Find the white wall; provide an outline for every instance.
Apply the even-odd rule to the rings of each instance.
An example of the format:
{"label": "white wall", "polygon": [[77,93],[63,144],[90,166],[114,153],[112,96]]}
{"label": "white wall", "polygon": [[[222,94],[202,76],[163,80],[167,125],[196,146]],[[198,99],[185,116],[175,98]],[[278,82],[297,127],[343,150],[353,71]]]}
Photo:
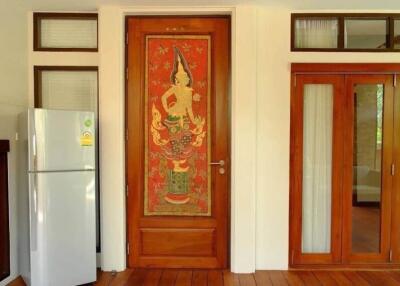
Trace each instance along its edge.
{"label": "white wall", "polygon": [[1,41],[0,50],[0,139],[6,139],[10,140],[11,148],[9,155],[9,196],[10,218],[10,226],[11,276],[0,283],[0,286],[6,285],[10,281],[15,278],[18,274],[17,235],[18,224],[17,207],[17,192],[18,188],[17,169],[17,157],[15,135],[17,127],[17,116],[27,105],[27,75],[26,71],[27,61],[27,39],[26,10],[22,1],[0,1],[0,8],[0,37]]}
{"label": "white wall", "polygon": [[257,73],[257,157],[256,228],[256,269],[286,269],[288,265],[288,244],[289,162],[289,128],[290,82],[288,52],[290,45],[290,31],[288,30],[290,19],[289,14],[276,9],[259,8],[257,15],[257,65],[255,69]]}
{"label": "white wall", "polygon": [[101,218],[101,238],[102,250],[101,265],[103,270],[109,271],[114,270],[120,271],[126,268],[125,255],[126,246],[125,219],[125,188],[124,133],[124,81],[123,50],[124,36],[122,11],[116,7],[108,7],[99,9],[99,104],[100,150]]}

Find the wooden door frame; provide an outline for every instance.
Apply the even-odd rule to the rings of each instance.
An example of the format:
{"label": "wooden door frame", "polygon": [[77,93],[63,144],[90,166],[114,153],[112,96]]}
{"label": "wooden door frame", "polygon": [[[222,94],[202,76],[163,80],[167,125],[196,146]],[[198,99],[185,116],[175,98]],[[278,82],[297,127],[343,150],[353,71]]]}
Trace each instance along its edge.
{"label": "wooden door frame", "polygon": [[[395,124],[394,129],[393,159],[396,167],[395,173],[393,177],[393,190],[400,190],[400,109],[400,63],[303,63],[291,63],[291,98],[295,96],[296,91],[295,87],[296,83],[296,76],[301,74],[320,75],[324,74],[328,75],[365,74],[380,74],[393,75],[397,87],[395,89],[394,104],[398,111],[394,113]],[[295,150],[292,131],[292,113],[291,116],[291,122],[290,167],[290,192],[289,235],[289,268],[306,269],[313,268],[383,268],[392,269],[400,267],[400,231],[395,231],[395,225],[400,223],[400,207],[396,208],[392,208],[391,238],[392,244],[392,263],[382,263],[358,264],[354,263],[321,265],[322,264],[311,264],[309,265],[293,263],[293,239],[296,228],[294,228],[295,219],[292,211],[293,205],[293,201],[296,197],[294,192],[295,190],[293,186],[297,185],[295,176],[293,176],[292,155]],[[392,202],[396,201],[400,206],[400,192],[392,191]]]}
{"label": "wooden door frame", "polygon": [[[232,164],[231,133],[232,129],[231,114],[231,100],[232,96],[231,92],[232,68],[232,47],[231,45],[232,41],[231,37],[232,33],[232,14],[222,14],[180,15],[175,15],[171,14],[165,15],[125,15],[125,33],[127,37],[129,33],[129,19],[134,17],[143,18],[154,18],[158,17],[169,18],[190,18],[194,17],[201,18],[216,18],[221,17],[230,19],[228,29],[229,33],[227,46],[229,51],[227,74],[227,93],[226,97],[228,106],[227,119],[227,133],[228,137],[227,140],[228,158],[226,163],[227,191],[227,196],[226,198],[227,202],[226,233],[226,260],[227,268],[230,269],[231,265],[231,176]],[[125,204],[126,210],[126,239],[128,247],[126,255],[126,261],[129,265],[129,230],[130,217],[129,200],[126,200]],[[127,103],[129,94],[129,77],[125,76],[125,99],[125,115],[124,119],[125,127],[126,131],[128,119],[127,115],[128,111],[128,107]],[[128,56],[129,50],[129,43],[126,39],[125,46],[125,71],[128,72],[129,68]],[[127,163],[128,162],[127,151],[128,145],[125,141],[125,179],[128,183],[128,168]],[[214,100],[221,106],[221,101],[217,99]],[[218,94],[215,90],[215,97]],[[210,89],[214,90],[214,86]]]}
{"label": "wooden door frame", "polygon": [[5,266],[5,269],[0,269],[4,272],[0,272],[0,282],[10,276],[11,271],[10,252],[10,225],[9,202],[9,189],[8,182],[9,178],[8,157],[8,152],[10,152],[10,144],[9,140],[0,140],[0,178],[3,178],[5,180],[0,181],[0,187],[5,193],[0,195],[4,196],[0,200],[2,203],[1,205],[6,207],[2,211],[6,215],[0,219],[7,222],[2,226],[7,230],[3,233],[6,239],[2,243],[5,250],[4,256],[0,257],[3,262],[7,261],[8,262]]}

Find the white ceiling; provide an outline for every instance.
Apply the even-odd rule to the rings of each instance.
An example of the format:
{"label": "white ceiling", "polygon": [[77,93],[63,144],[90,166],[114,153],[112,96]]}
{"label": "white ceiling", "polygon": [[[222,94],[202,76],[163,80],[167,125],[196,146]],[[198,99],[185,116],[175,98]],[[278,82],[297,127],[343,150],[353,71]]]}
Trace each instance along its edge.
{"label": "white ceiling", "polygon": [[366,10],[370,9],[377,10],[400,10],[400,0],[213,0],[139,0],[0,0],[1,1],[14,1],[19,2],[23,5],[27,5],[27,8],[33,10],[46,10],[51,11],[55,10],[68,11],[89,11],[96,10],[99,5],[105,4],[124,5],[128,6],[139,5],[163,6],[182,5],[222,5],[237,4],[256,3],[262,5],[284,6],[294,10],[327,9],[334,10],[338,9],[361,10]]}

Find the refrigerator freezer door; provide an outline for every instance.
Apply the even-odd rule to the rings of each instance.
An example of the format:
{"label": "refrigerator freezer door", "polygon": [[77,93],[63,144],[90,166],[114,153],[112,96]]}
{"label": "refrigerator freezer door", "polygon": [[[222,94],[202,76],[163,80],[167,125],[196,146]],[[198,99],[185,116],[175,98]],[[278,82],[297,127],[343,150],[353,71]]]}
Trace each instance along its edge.
{"label": "refrigerator freezer door", "polygon": [[94,113],[90,112],[69,111],[38,109],[30,109],[28,113],[29,129],[29,148],[30,152],[29,165],[29,171],[53,171],[72,170],[95,169],[95,128]]}
{"label": "refrigerator freezer door", "polygon": [[30,173],[30,205],[31,261],[31,286],[69,286],[90,283],[96,280],[96,245],[95,222],[95,176],[93,171],[82,171],[84,172],[48,173]]}

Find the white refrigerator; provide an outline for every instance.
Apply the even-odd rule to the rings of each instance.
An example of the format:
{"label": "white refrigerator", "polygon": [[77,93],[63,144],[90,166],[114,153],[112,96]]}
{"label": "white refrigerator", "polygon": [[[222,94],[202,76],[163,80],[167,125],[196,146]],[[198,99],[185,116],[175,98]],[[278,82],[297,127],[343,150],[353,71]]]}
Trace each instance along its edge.
{"label": "white refrigerator", "polygon": [[19,200],[22,206],[20,214],[24,215],[24,205],[26,206],[27,228],[28,239],[24,242],[25,236],[21,235],[20,250],[20,258],[25,265],[20,265],[23,277],[30,286],[71,286],[89,283],[96,281],[96,242],[95,165],[95,125],[94,113],[90,112],[67,111],[38,109],[29,109],[27,114],[20,116],[20,125],[19,140],[26,148],[22,147],[26,154],[26,173],[28,177],[26,195],[22,194]]}

